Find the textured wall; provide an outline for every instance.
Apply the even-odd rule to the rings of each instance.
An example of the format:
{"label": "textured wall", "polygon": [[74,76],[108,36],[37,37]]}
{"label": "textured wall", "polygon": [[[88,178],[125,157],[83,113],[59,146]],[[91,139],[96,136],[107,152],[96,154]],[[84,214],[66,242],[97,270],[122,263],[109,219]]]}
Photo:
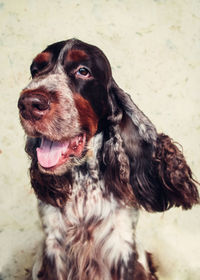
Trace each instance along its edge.
{"label": "textured wall", "polygon": [[[200,70],[200,0],[194,0],[109,0],[86,0],[82,1],[70,0],[14,0],[0,0],[0,89],[1,101],[0,118],[1,122],[0,141],[0,279],[25,279],[26,271],[31,265],[37,243],[41,236],[39,222],[37,216],[36,201],[29,184],[28,173],[28,160],[24,152],[24,134],[19,123],[16,104],[20,90],[27,84],[30,78],[29,68],[32,58],[49,44],[54,42],[72,37],[76,37],[98,46],[103,49],[110,60],[113,70],[113,74],[119,85],[131,94],[135,102],[155,124],[159,131],[164,131],[183,145],[185,155],[197,179],[200,179],[199,167],[200,163]],[[200,207],[195,207],[192,211],[184,212],[178,209],[171,210],[164,214],[151,214],[143,213],[139,224],[138,233],[146,247],[153,251],[158,261],[161,279],[172,280],[200,280]]]}

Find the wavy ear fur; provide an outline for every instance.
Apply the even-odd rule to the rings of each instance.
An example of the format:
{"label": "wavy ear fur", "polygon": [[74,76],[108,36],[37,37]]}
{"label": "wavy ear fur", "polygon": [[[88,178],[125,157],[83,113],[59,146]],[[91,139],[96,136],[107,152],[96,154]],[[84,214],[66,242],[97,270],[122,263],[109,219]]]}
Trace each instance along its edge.
{"label": "wavy ear fur", "polygon": [[199,203],[199,196],[195,181],[182,153],[175,143],[166,135],[162,134],[158,134],[154,126],[150,121],[139,109],[133,102],[129,95],[119,88],[113,79],[109,88],[109,101],[111,105],[111,114],[108,119],[110,123],[105,140],[103,151],[103,157],[105,166],[105,179],[107,187],[118,197],[132,204],[138,204],[149,211],[163,211],[175,206],[182,206],[183,209],[189,209],[194,204]]}

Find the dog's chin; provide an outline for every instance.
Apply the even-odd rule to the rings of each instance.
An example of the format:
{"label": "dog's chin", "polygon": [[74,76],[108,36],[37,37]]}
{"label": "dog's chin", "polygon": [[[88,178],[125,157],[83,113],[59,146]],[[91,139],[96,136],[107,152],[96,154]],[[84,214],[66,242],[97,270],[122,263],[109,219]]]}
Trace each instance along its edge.
{"label": "dog's chin", "polygon": [[63,164],[59,166],[50,168],[46,168],[42,167],[38,162],[38,167],[41,173],[45,174],[54,175],[60,176],[64,174],[70,169],[69,164]]}
{"label": "dog's chin", "polygon": [[40,165],[38,161],[38,167],[41,173],[51,175],[61,176],[63,175],[69,171],[76,166],[79,166],[85,162],[86,156],[86,155],[79,158],[74,157],[67,160],[67,161],[60,165],[49,168],[45,168]]}

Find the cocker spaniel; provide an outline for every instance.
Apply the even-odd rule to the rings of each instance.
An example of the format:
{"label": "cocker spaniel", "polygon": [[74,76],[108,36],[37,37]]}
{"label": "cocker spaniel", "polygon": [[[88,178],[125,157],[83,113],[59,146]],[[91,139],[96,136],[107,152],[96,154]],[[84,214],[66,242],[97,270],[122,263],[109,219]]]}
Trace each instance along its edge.
{"label": "cocker spaniel", "polygon": [[53,280],[153,280],[157,278],[151,255],[139,248],[135,234],[139,211],[141,207],[151,212],[164,211],[174,206],[180,206],[184,209],[189,209],[200,200],[195,181],[181,151],[167,135],[159,134],[153,124],[133,102],[129,95],[118,86],[112,77],[111,67],[107,58],[99,48],[75,39],[71,39],[52,44],[35,57],[31,65],[32,80],[22,92],[18,102],[21,123],[27,135],[26,151],[31,159],[30,175],[32,186],[38,199],[39,212],[43,226],[45,238],[32,273],[32,279]]}

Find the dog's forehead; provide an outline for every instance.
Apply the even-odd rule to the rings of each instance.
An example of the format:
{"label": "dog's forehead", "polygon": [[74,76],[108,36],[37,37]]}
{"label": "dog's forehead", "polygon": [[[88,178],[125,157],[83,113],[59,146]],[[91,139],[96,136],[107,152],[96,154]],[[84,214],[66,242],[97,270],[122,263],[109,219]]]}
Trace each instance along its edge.
{"label": "dog's forehead", "polygon": [[104,59],[105,56],[102,51],[95,46],[93,45],[88,44],[82,41],[76,39],[67,40],[65,45],[61,50],[58,59],[63,62],[79,62],[87,60],[96,61],[97,57],[99,59]]}
{"label": "dog's forehead", "polygon": [[[97,47],[83,42],[75,39],[70,39],[70,40],[58,42],[54,43],[50,45],[35,57],[33,61],[40,64],[41,63],[50,61],[51,59],[60,61],[61,62],[66,61],[73,62],[78,62],[82,60],[88,59],[95,56],[95,53],[97,53]],[[100,56],[100,54],[97,55]]]}
{"label": "dog's forehead", "polygon": [[52,70],[56,66],[67,67],[77,67],[80,63],[80,65],[84,65],[88,67],[92,70],[94,75],[100,77],[98,78],[107,82],[108,82],[109,78],[112,74],[111,67],[109,62],[103,51],[94,45],[89,44],[84,42],[77,39],[70,39],[65,41],[61,41],[50,45],[44,50],[35,57],[32,63],[31,67],[34,65],[39,68],[43,69],[48,66]]}

